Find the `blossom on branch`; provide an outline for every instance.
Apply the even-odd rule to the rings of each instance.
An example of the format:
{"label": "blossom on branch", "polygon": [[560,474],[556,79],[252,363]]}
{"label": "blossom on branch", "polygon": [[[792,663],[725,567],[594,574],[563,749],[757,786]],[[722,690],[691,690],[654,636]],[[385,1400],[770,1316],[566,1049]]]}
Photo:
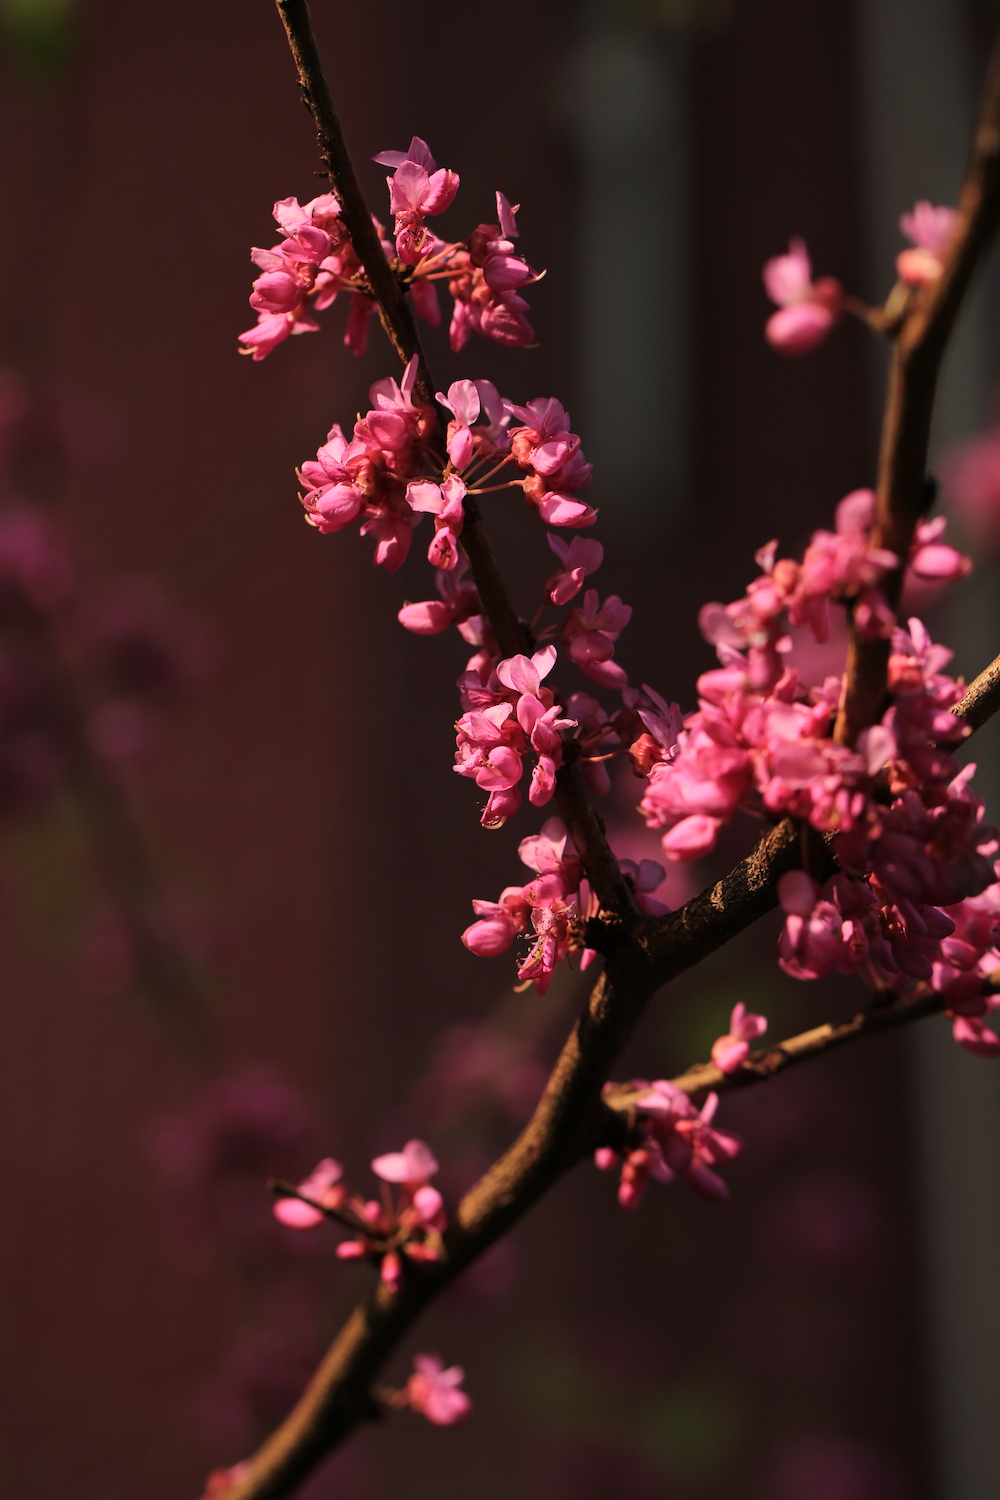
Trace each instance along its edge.
{"label": "blossom on branch", "polygon": [[743,1002],[738,1002],[732,1011],[729,1033],[717,1038],[711,1050],[712,1060],[723,1073],[733,1072],[745,1061],[751,1049],[751,1043],[764,1034],[767,1029],[767,1021],[764,1016],[748,1012]]}
{"label": "blossom on branch", "polygon": [[649,1180],[668,1183],[681,1176],[703,1196],[727,1200],[730,1190],[714,1168],[736,1158],[743,1146],[737,1136],[717,1130],[713,1124],[719,1097],[711,1092],[700,1110],[695,1107],[688,1095],[668,1080],[658,1080],[650,1084],[636,1082],[634,1144],[622,1153],[606,1147],[598,1150],[594,1161],[603,1170],[611,1170],[622,1160],[619,1201],[623,1208],[637,1209]]}
{"label": "blossom on branch", "polygon": [[385,151],[375,156],[374,161],[396,168],[393,175],[386,179],[390,192],[390,210],[395,216],[395,238],[397,255],[405,265],[414,265],[422,258],[428,237],[424,224],[425,217],[442,213],[451,205],[459,186],[459,175],[449,169],[438,169],[426,143],[414,135],[407,152]]}
{"label": "blossom on branch", "polygon": [[794,356],[810,352],[822,342],[841,316],[843,299],[841,285],[835,278],[823,277],[813,282],[811,262],[803,239],[794,237],[790,242],[788,254],[768,259],[763,269],[763,280],[768,295],[780,308],[768,321],[764,332],[768,342],[781,353]]}
{"label": "blossom on branch", "polygon": [[914,248],[904,250],[897,256],[896,267],[900,280],[910,286],[919,286],[939,279],[943,269],[945,255],[957,222],[956,210],[947,206],[935,206],[926,200],[919,200],[913,209],[900,217],[899,226],[902,233],[911,241]]}
{"label": "blossom on branch", "polygon": [[464,1378],[465,1371],[457,1365],[445,1369],[440,1358],[433,1354],[419,1354],[414,1356],[414,1369],[404,1389],[406,1403],[415,1411],[423,1415],[435,1425],[448,1426],[461,1420],[469,1414],[472,1404],[468,1395],[459,1388]]}

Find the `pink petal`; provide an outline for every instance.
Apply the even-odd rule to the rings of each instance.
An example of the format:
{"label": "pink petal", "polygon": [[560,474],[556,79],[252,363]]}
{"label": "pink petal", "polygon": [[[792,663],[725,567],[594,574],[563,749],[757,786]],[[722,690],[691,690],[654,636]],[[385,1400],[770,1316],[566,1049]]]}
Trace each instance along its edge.
{"label": "pink petal", "polygon": [[273,1205],[273,1216],[285,1226],[299,1230],[309,1229],[320,1225],[326,1216],[318,1209],[295,1198],[280,1198]]}
{"label": "pink petal", "polygon": [[834,317],[829,308],[813,302],[800,302],[782,308],[771,316],[765,327],[765,338],[779,352],[789,356],[798,356],[810,352],[825,340],[834,323]]}
{"label": "pink petal", "polygon": [[714,847],[721,824],[719,820],[700,814],[694,814],[679,822],[662,837],[662,848],[670,861],[687,861],[700,858]]}
{"label": "pink petal", "polygon": [[411,632],[423,635],[435,635],[447,629],[452,620],[453,614],[451,606],[439,599],[406,605],[399,610],[397,617],[402,625]]}

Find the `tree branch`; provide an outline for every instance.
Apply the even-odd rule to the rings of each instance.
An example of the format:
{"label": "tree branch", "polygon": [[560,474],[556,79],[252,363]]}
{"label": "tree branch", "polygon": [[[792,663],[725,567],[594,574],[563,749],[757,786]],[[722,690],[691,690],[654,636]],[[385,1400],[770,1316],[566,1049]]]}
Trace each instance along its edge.
{"label": "tree branch", "polygon": [[[915,526],[925,508],[927,493],[927,456],[934,399],[943,353],[974,272],[1000,221],[1000,42],[988,70],[966,172],[956,208],[956,225],[941,277],[912,292],[895,341],[881,437],[874,544],[898,554],[900,565],[884,582],[890,607],[898,608],[905,568]],[[835,733],[840,743],[853,744],[860,731],[880,718],[885,706],[889,641],[864,639],[851,627],[846,684]]]}
{"label": "tree branch", "polygon": [[952,709],[953,713],[969,724],[973,731],[979,728],[1000,709],[1000,655],[985,669],[979,674],[969,686],[962,700]]}

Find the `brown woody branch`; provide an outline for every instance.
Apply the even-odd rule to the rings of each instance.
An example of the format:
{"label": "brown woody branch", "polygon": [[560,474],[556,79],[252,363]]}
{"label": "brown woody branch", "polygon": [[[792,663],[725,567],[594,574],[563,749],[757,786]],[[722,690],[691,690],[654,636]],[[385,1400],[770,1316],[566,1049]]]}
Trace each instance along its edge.
{"label": "brown woody branch", "polygon": [[951,711],[969,724],[973,731],[979,728],[1000,709],[1000,655],[975,678],[958,704]]}
{"label": "brown woody branch", "polygon": [[[896,334],[880,446],[874,544],[897,554],[901,565],[886,579],[885,590],[891,608],[898,608],[906,563],[916,525],[926,505],[928,443],[937,382],[944,351],[972,277],[1000,221],[1000,43],[989,66],[965,177],[957,204],[955,229],[941,277],[912,293]],[[851,629],[847,677],[835,735],[842,743],[853,744],[860,731],[880,718],[885,706],[889,641],[864,639]]]}

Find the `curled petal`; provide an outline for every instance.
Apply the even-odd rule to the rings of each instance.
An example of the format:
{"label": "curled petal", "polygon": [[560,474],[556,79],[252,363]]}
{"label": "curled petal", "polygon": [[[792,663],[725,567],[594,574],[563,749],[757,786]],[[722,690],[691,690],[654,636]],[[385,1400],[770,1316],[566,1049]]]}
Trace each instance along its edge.
{"label": "curled petal", "polygon": [[666,857],[673,862],[695,860],[708,853],[715,845],[721,824],[719,820],[700,814],[694,814],[680,821],[662,837],[662,846]]}
{"label": "curled petal", "polygon": [[398,612],[397,618],[404,627],[414,633],[424,635],[434,635],[443,632],[451,624],[453,616],[452,606],[441,600],[430,600],[404,606]]}

